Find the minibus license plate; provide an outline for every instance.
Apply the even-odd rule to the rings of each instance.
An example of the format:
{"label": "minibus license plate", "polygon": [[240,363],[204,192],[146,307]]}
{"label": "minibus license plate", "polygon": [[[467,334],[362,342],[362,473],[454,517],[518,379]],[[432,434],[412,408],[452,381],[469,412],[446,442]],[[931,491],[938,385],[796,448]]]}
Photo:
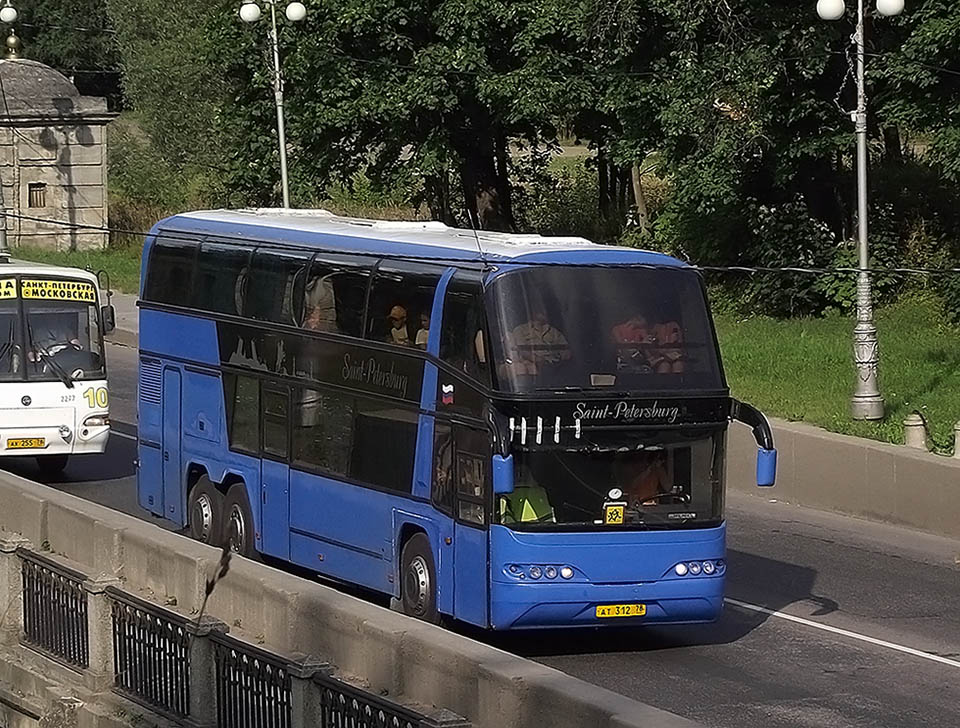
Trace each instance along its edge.
{"label": "minibus license plate", "polygon": [[643,616],[646,614],[646,604],[620,604],[618,605],[605,605],[597,606],[595,612],[596,618],[626,617]]}
{"label": "minibus license plate", "polygon": [[45,447],[45,438],[9,438],[6,442],[6,449],[32,449]]}

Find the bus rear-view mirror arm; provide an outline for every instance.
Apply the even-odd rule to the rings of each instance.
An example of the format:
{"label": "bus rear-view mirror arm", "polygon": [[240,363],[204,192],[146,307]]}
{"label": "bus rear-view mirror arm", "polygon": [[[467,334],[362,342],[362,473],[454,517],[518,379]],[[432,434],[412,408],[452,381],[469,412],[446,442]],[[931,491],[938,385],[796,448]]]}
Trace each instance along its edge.
{"label": "bus rear-view mirror arm", "polygon": [[751,427],[758,446],[757,469],[757,485],[761,487],[770,487],[775,484],[776,474],[777,456],[771,427],[765,416],[753,406],[734,399],[731,402],[731,418]]}

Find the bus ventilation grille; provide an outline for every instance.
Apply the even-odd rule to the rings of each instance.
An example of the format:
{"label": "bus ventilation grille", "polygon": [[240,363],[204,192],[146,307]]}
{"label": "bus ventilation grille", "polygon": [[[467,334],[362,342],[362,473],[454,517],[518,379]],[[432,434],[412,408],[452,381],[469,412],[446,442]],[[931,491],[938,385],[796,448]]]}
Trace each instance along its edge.
{"label": "bus ventilation grille", "polygon": [[140,364],[139,379],[139,395],[141,402],[148,404],[161,405],[162,375],[162,362],[151,360],[141,360]]}

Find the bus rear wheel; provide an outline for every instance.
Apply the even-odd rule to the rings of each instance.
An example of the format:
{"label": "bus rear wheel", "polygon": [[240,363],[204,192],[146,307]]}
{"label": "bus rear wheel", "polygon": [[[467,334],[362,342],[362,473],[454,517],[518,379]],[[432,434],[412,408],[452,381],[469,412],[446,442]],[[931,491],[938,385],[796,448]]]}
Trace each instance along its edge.
{"label": "bus rear wheel", "polygon": [[417,533],[410,538],[403,547],[401,558],[401,604],[403,612],[408,615],[438,625],[440,618],[436,602],[436,572],[429,540],[425,534]]}
{"label": "bus rear wheel", "polygon": [[63,471],[68,463],[69,455],[41,455],[36,457],[38,468],[42,477],[49,478],[59,476]]}
{"label": "bus rear wheel", "polygon": [[223,496],[206,475],[200,477],[191,491],[188,506],[188,530],[190,537],[203,543],[218,546],[222,543],[223,503]]}
{"label": "bus rear wheel", "polygon": [[245,483],[239,482],[231,486],[228,491],[224,503],[224,537],[232,551],[248,558],[254,559],[258,556],[255,546],[255,536],[253,518],[247,495]]}

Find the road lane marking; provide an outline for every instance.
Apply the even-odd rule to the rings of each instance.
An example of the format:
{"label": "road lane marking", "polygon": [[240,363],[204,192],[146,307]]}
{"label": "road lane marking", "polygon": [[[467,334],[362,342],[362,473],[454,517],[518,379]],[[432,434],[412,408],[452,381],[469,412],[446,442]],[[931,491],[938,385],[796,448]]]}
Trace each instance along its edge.
{"label": "road lane marking", "polygon": [[951,659],[912,648],[818,622],[760,606],[725,597],[724,602],[739,608],[768,615],[831,633],[878,646],[953,667],[960,668],[960,661]]}
{"label": "road lane marking", "polygon": [[115,430],[111,429],[110,433],[113,435],[119,436],[126,439],[134,441],[138,441],[138,436],[132,435]]}

